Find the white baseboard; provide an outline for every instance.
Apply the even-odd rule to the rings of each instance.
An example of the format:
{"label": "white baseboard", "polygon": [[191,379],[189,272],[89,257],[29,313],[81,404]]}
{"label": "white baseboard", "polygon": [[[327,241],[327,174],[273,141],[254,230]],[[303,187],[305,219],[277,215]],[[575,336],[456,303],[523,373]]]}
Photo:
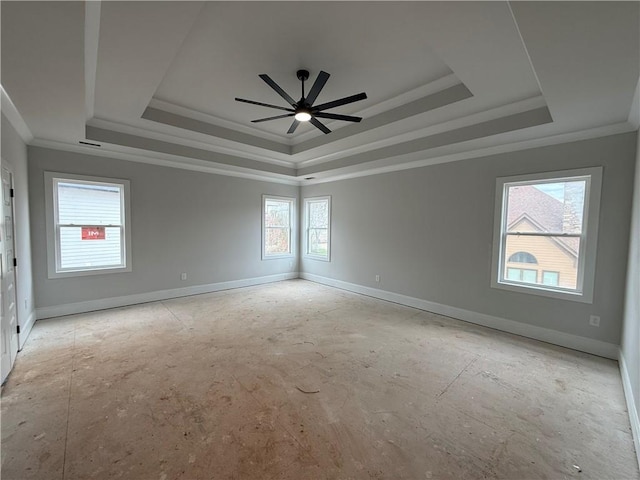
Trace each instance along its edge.
{"label": "white baseboard", "polygon": [[36,308],[36,316],[37,320],[68,315],[125,306],[187,296],[214,292],[224,290],[263,284],[292,279],[299,278],[298,271],[280,274],[201,285],[123,296],[100,299],[40,308]]}
{"label": "white baseboard", "polygon": [[619,364],[622,381],[631,427],[638,463],[640,466],[640,421],[639,412],[638,412],[627,366],[622,350],[619,350]]}
{"label": "white baseboard", "polygon": [[300,278],[412,307],[488,327],[596,355],[617,360],[619,355],[619,346],[614,344],[510,320],[424,300],[395,293],[307,273],[291,272],[280,274],[166,290],[66,304],[37,308],[35,317],[37,320],[137,304],[249,286]]}
{"label": "white baseboard", "polygon": [[27,321],[23,324],[20,325],[20,332],[18,336],[19,346],[19,350],[21,350],[26,342],[27,339],[36,320],[36,311],[32,310],[29,314]]}
{"label": "white baseboard", "polygon": [[538,340],[611,359],[618,359],[619,346],[614,344],[562,332],[476,312],[424,300],[395,293],[307,273],[301,271],[300,278],[385,300],[484,326]]}

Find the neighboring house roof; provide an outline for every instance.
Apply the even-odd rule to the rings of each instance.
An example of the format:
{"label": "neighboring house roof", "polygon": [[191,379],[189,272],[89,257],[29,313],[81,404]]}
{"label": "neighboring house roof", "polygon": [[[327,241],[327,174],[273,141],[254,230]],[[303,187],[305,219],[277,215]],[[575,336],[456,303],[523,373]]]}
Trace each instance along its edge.
{"label": "neighboring house roof", "polygon": [[[510,229],[525,218],[539,231],[556,233],[563,232],[564,203],[550,195],[530,185],[522,185],[509,188],[509,206],[507,214],[507,224]],[[576,257],[579,246],[579,238],[552,238]]]}
{"label": "neighboring house roof", "polygon": [[546,232],[562,232],[563,223],[564,203],[555,198],[530,185],[523,185],[509,188],[509,197],[508,224],[511,228],[525,214],[533,220],[535,224],[540,225]]}

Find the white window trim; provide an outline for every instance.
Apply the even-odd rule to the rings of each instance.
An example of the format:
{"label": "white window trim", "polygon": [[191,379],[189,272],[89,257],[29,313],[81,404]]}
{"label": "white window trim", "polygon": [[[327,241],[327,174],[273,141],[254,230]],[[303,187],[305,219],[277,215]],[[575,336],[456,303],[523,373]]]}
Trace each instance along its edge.
{"label": "white window trim", "polygon": [[[304,231],[303,235],[304,249],[304,257],[311,259],[330,262],[331,242],[331,196],[320,196],[318,197],[309,197],[304,199]],[[309,251],[309,240],[308,242],[309,234],[309,207],[310,203],[318,202],[319,201],[327,201],[328,205],[328,216],[327,239],[327,253],[325,256],[311,253]]]}
{"label": "white window trim", "polygon": [[[54,172],[44,172],[45,184],[45,208],[48,278],[50,279],[118,273],[132,272],[131,239],[130,189],[129,180]],[[124,216],[124,255],[125,267],[98,267],[90,269],[59,271],[57,267],[59,259],[59,247],[57,239],[55,222],[57,203],[54,196],[54,179],[73,180],[114,184],[123,186],[124,196],[124,203],[122,207]]]}
{"label": "white window trim", "polygon": [[[287,258],[292,258],[296,256],[296,240],[297,236],[296,213],[296,197],[289,197],[263,194],[262,198],[261,241],[261,256],[262,260],[280,259]],[[268,200],[285,201],[291,203],[290,222],[290,253],[284,254],[267,254],[265,250],[265,241],[266,237],[265,232],[265,205]]]}
{"label": "white window trim", "polygon": [[[495,207],[491,283],[491,287],[505,290],[585,303],[593,303],[598,230],[603,167],[590,167],[579,169],[547,172],[498,178],[496,183]],[[587,213],[583,220],[582,233],[580,243],[580,254],[578,260],[578,286],[577,291],[569,290],[564,291],[557,287],[550,288],[542,285],[533,285],[517,284],[504,279],[500,279],[500,273],[504,270],[501,264],[505,242],[503,236],[503,212],[506,207],[505,184],[510,183],[533,183],[555,179],[564,181],[583,176],[591,176],[586,186],[584,207]]]}

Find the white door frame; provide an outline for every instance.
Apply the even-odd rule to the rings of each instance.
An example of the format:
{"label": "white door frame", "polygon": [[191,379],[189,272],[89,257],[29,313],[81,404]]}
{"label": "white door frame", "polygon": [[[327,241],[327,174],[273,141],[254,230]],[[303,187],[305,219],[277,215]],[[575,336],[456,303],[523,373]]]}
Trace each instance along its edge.
{"label": "white door frame", "polygon": [[15,226],[15,213],[13,195],[13,171],[6,161],[0,165],[2,176],[2,211],[0,235],[0,273],[2,280],[0,306],[0,359],[1,380],[4,382],[11,370],[19,348],[18,330],[17,279],[14,261],[16,257]]}

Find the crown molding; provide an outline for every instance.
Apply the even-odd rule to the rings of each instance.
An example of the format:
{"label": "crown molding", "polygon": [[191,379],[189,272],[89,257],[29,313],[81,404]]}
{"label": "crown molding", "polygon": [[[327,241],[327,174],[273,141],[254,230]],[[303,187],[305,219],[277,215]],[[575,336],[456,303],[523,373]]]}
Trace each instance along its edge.
{"label": "crown molding", "polygon": [[237,130],[219,126],[199,120],[158,109],[151,107],[147,107],[141,116],[143,120],[161,125],[165,128],[176,128],[187,135],[199,134],[208,137],[207,142],[214,144],[232,144],[238,146],[235,148],[254,149],[258,149],[267,152],[271,155],[291,157],[291,147],[279,142],[265,139],[254,135],[241,132]]}
{"label": "crown molding", "polygon": [[[86,123],[89,126],[125,134],[139,136],[189,147],[195,147],[218,153],[236,156],[240,155],[244,158],[264,163],[272,164],[291,168],[295,168],[295,163],[289,160],[284,160],[279,158],[267,157],[268,153],[274,153],[242,144],[242,148],[237,148],[238,144],[228,145],[213,144],[209,141],[211,137],[207,135],[194,132],[188,137],[183,137],[163,131],[124,124],[105,119],[97,118],[93,118]],[[149,123],[160,129],[174,129],[163,124],[149,121]]]}
{"label": "crown molding", "polygon": [[[629,122],[622,122],[596,128],[513,141],[517,131],[436,148],[430,151],[420,151],[342,168],[292,176],[222,164],[175,155],[156,152],[149,156],[133,148],[110,144],[104,144],[100,147],[85,146],[37,138],[30,141],[28,145],[85,154],[96,157],[103,157],[148,164],[267,182],[299,186],[316,184],[380,174],[500,154],[632,132],[638,129]],[[314,177],[311,181],[304,178]]]}
{"label": "crown molding", "polygon": [[[361,110],[351,113],[351,115],[360,116],[364,118],[368,118],[421,99],[445,90],[449,88],[462,83],[455,74],[451,73],[447,75],[416,88],[393,97]],[[293,146],[302,143],[310,138],[318,136],[315,131],[309,131],[296,136]],[[341,123],[337,121],[325,121],[323,123],[330,128]]]}
{"label": "crown molding", "polygon": [[147,107],[152,108],[203,122],[212,125],[230,129],[265,139],[281,143],[290,147],[293,143],[292,139],[255,128],[196,110],[153,97]]}
{"label": "crown molding", "polygon": [[273,183],[292,185],[299,185],[299,181],[291,176],[269,172],[259,171],[246,168],[223,164],[163,153],[153,152],[153,156],[140,153],[136,149],[103,143],[101,147],[96,147],[72,144],[46,139],[35,139],[29,144],[32,146],[79,153],[96,157],[103,157],[167,167],[242,178]]}
{"label": "crown molding", "polygon": [[17,132],[25,144],[29,144],[34,138],[34,137],[28,126],[2,85],[0,85],[0,89],[1,101],[0,108],[2,112]]}
{"label": "crown molding", "polygon": [[[289,146],[297,145],[311,138],[319,136],[316,131],[311,130],[292,138],[268,132],[237,122],[228,120],[187,107],[154,97],[149,103],[148,107],[206,123],[210,125],[226,128],[280,143]],[[455,74],[451,73],[412,90],[403,93],[356,112],[352,115],[361,116],[367,118],[418,100],[447,89],[461,83]],[[323,122],[329,127],[341,124],[336,121]],[[332,130],[340,130],[336,128]]]}
{"label": "crown molding", "polygon": [[[338,151],[342,150],[345,144],[353,146],[353,139],[365,144],[378,139],[381,135],[388,139],[404,133],[412,128],[420,127],[432,123],[433,113],[448,107],[456,111],[454,105],[465,104],[465,100],[473,99],[473,95],[467,87],[460,82],[452,86],[413,101],[364,119],[358,123],[352,123],[331,133],[328,140],[324,136],[312,138],[292,146],[292,154],[297,157],[311,157],[318,156],[314,153],[320,149],[332,148]],[[366,139],[361,142],[357,139]]]}
{"label": "crown molding", "polygon": [[[637,130],[630,122],[622,122],[595,128],[541,137],[512,141],[518,131],[503,134],[436,148],[431,151],[420,151],[376,161],[341,168],[313,173],[299,174],[298,178],[301,185],[311,185],[417,168],[439,164],[531,149],[627,133]],[[306,181],[305,177],[314,177]]]}
{"label": "crown molding", "polygon": [[[215,145],[228,145],[236,150],[260,152],[271,158],[285,159],[298,163],[318,156],[318,152],[340,152],[355,145],[354,141],[364,145],[381,137],[388,138],[405,133],[407,129],[418,128],[431,120],[429,114],[436,110],[472,97],[472,94],[452,73],[426,85],[377,104],[359,112],[366,117],[363,122],[336,128],[330,136],[316,135],[308,139],[304,134],[285,144],[281,142],[259,137],[234,123],[223,123],[218,118],[156,99],[151,102],[143,114],[142,118],[158,125],[153,129],[176,135],[176,128],[180,130],[180,135],[192,138],[197,135],[203,142]],[[380,129],[393,124],[395,128],[388,130]],[[401,128],[397,126],[400,120],[406,121]]]}
{"label": "crown molding", "polygon": [[298,169],[330,162],[349,156],[390,146],[462,128],[516,114],[547,106],[545,100],[542,95],[536,96],[490,109],[464,115],[450,120],[414,130],[409,132],[388,137],[378,141],[356,146],[352,148],[345,148],[340,151],[316,157],[296,164]]}

